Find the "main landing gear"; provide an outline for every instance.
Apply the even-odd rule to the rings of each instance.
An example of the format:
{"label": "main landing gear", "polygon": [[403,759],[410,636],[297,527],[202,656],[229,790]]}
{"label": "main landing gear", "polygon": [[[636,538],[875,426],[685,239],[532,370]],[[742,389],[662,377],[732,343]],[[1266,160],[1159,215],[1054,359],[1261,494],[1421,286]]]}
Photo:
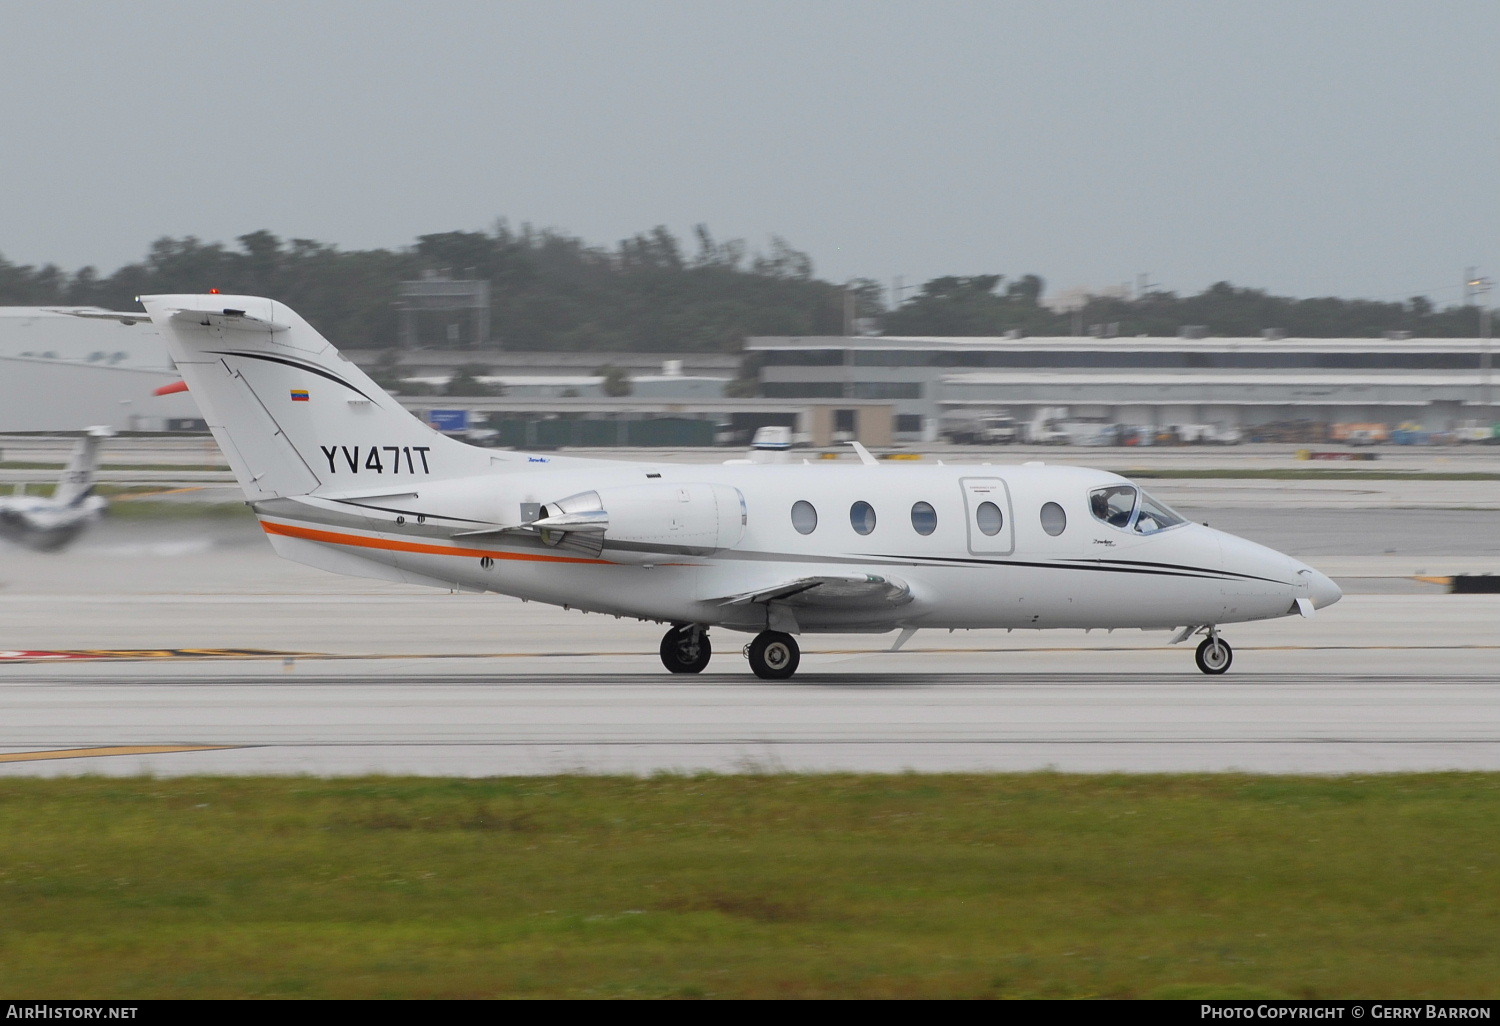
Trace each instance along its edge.
{"label": "main landing gear", "polygon": [[[677,624],[665,633],[660,644],[660,656],[663,664],[671,673],[696,674],[706,668],[711,658],[712,650],[706,627],[698,624]],[[743,649],[753,671],[761,679],[782,680],[793,676],[800,662],[800,648],[792,635],[767,630],[757,636]]]}
{"label": "main landing gear", "polygon": [[766,630],[755,637],[745,649],[745,653],[755,674],[762,679],[780,680],[790,678],[795,672],[800,662],[800,651],[797,642],[791,635],[782,632]]}
{"label": "main landing gear", "polygon": [[1196,664],[1203,673],[1211,675],[1219,675],[1225,673],[1230,667],[1233,657],[1232,647],[1219,637],[1216,629],[1210,627],[1208,636],[1198,646],[1195,655]]}
{"label": "main landing gear", "polygon": [[660,656],[664,665],[670,672],[695,674],[701,672],[709,663],[713,651],[706,629],[698,624],[673,625],[663,638],[660,647]]}

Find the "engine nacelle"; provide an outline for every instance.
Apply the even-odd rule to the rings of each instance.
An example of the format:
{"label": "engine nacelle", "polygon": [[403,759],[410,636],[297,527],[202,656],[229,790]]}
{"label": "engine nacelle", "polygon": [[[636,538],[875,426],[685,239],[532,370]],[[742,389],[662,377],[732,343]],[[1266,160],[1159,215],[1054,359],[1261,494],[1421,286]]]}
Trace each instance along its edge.
{"label": "engine nacelle", "polygon": [[737,488],[723,484],[665,482],[642,485],[629,485],[579,493],[545,505],[534,526],[549,545],[567,541],[570,548],[594,539],[628,559],[633,549],[643,561],[674,553],[703,554],[733,547],[743,536],[747,516],[744,498]]}

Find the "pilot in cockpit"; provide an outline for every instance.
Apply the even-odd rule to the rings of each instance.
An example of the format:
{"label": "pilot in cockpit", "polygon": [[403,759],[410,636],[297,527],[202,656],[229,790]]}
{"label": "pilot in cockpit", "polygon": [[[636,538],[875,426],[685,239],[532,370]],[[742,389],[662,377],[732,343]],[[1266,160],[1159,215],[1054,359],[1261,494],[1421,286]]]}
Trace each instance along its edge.
{"label": "pilot in cockpit", "polygon": [[1116,527],[1125,528],[1129,525],[1135,505],[1136,489],[1128,486],[1117,486],[1093,491],[1090,496],[1091,512],[1096,519]]}
{"label": "pilot in cockpit", "polygon": [[1091,510],[1094,517],[1102,521],[1107,521],[1108,517],[1108,505],[1103,491],[1095,491],[1090,495]]}
{"label": "pilot in cockpit", "polygon": [[1131,529],[1140,534],[1150,534],[1185,523],[1183,518],[1133,487],[1121,485],[1094,490],[1090,494],[1090,511],[1096,519],[1120,529]]}

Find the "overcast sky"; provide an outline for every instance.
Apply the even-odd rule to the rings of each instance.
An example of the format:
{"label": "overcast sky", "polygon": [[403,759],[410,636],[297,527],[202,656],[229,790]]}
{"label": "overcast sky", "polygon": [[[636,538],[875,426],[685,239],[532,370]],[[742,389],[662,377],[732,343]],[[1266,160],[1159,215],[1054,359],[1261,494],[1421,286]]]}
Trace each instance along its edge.
{"label": "overcast sky", "polygon": [[1052,290],[1121,284],[1144,272],[1163,287],[1189,293],[1221,279],[1285,294],[1455,301],[1467,265],[1500,278],[1500,4],[1492,0],[991,0],[769,0],[450,2],[0,0],[0,254],[13,262],[115,270],[164,234],[225,242],[257,228],[351,248],[402,247],[426,232],[489,229],[498,217],[561,229],[602,245],[661,223],[686,236],[696,222],[760,248],[775,234],[811,255],[819,277],[920,281],[943,274],[1041,273]]}

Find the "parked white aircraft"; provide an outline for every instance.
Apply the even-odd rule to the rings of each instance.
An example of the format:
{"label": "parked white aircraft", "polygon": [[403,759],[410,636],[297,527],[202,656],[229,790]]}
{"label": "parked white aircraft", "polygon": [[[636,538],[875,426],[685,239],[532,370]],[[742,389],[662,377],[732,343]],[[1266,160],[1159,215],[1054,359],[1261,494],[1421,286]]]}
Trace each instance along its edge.
{"label": "parked white aircraft", "polygon": [[903,631],[894,648],[923,628],[1131,628],[1176,630],[1175,642],[1202,633],[1196,661],[1205,674],[1227,671],[1233,654],[1218,630],[1225,623],[1310,614],[1342,596],[1328,577],[1279,552],[1183,519],[1124,478],[1102,471],[1046,466],[882,466],[859,446],[860,465],[683,465],[609,461],[480,449],[438,434],[408,413],[290,309],[270,299],[212,294],[141,297],[277,552],[328,571],[463,590],[498,592],[570,608],[672,624],[659,645],[662,663],[674,673],[698,673],[710,662],[710,626],[754,634],[746,650],[753,672],[766,679],[790,678],[799,664],[798,634]]}
{"label": "parked white aircraft", "polygon": [[49,551],[60,549],[101,518],[108,505],[107,499],[93,494],[98,450],[103,439],[115,433],[107,427],[92,427],[79,439],[51,497],[20,494],[0,498],[0,537],[38,550]]}

